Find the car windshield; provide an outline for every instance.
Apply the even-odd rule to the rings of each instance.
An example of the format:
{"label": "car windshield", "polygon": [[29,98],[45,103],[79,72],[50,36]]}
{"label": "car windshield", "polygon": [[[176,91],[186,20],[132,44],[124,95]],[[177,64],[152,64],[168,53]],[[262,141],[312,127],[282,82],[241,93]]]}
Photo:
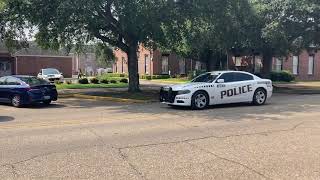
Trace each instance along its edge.
{"label": "car windshield", "polygon": [[219,75],[215,75],[211,73],[207,73],[203,74],[197,77],[190,82],[202,82],[211,83],[216,80],[216,79],[218,76]]}
{"label": "car windshield", "polygon": [[56,69],[43,69],[43,73],[44,75],[53,74],[60,74],[60,72]]}
{"label": "car windshield", "polygon": [[50,84],[50,83],[42,79],[34,77],[19,77],[20,80],[31,86],[46,85]]}

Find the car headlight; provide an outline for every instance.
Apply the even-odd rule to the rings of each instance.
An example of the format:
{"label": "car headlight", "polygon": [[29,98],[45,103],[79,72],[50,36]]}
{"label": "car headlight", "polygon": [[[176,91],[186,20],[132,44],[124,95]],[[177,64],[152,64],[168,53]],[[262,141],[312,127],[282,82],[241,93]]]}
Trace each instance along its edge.
{"label": "car headlight", "polygon": [[180,95],[192,93],[191,92],[190,90],[181,90],[179,91],[178,91],[177,95]]}

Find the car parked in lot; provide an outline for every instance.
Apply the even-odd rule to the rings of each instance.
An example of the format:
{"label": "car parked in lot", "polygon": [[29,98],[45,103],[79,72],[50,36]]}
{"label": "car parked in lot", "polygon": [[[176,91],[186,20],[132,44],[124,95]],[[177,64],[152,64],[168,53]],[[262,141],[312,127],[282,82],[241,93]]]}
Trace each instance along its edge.
{"label": "car parked in lot", "polygon": [[160,91],[160,101],[169,105],[180,106],[190,106],[194,109],[205,109],[207,106],[212,105],[234,103],[246,102],[250,102],[256,105],[262,105],[266,103],[267,99],[272,96],[273,90],[272,81],[267,79],[262,79],[250,73],[237,71],[218,71],[212,72],[205,73],[197,77],[189,83],[186,84],[162,87]]}
{"label": "car parked in lot", "polygon": [[11,103],[15,107],[20,107],[24,105],[27,105],[41,102],[48,105],[53,101],[57,101],[58,95],[55,84],[51,84],[47,81],[36,77],[30,76],[6,76],[0,78],[0,102],[7,103]]}
{"label": "car parked in lot", "polygon": [[38,75],[38,78],[41,78],[49,81],[52,82],[58,81],[59,82],[63,82],[64,76],[63,78],[63,74],[58,70],[53,68],[48,68],[46,69],[41,69]]}

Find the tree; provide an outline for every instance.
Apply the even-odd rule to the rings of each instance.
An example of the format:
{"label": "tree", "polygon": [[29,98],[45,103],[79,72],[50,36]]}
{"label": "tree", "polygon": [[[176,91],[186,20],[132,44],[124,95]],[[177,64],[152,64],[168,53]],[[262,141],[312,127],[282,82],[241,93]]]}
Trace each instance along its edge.
{"label": "tree", "polygon": [[9,0],[6,7],[9,17],[17,17],[21,23],[29,23],[34,26],[37,32],[35,37],[38,44],[45,48],[50,48],[57,49],[63,47],[67,47],[76,44],[76,49],[89,42],[98,40],[102,43],[117,47],[126,52],[128,56],[129,76],[129,91],[134,92],[139,90],[139,79],[138,74],[137,51],[140,43],[147,44],[163,39],[163,27],[165,23],[172,22],[172,16],[176,11],[176,2],[173,0]]}
{"label": "tree", "polygon": [[110,46],[107,45],[102,43],[97,43],[95,47],[95,53],[97,62],[100,66],[109,67],[113,65],[115,61],[115,58],[113,50]]}
{"label": "tree", "polygon": [[319,48],[320,46],[320,16],[319,12],[320,8],[320,2],[316,0],[252,0],[252,5],[256,11],[256,13],[260,20],[261,37],[260,40],[261,42],[258,47],[263,54],[264,64],[264,73],[267,74],[271,71],[272,57],[277,56],[286,56],[290,53],[294,53],[298,52],[302,49],[308,49],[312,46]]}
{"label": "tree", "polygon": [[207,70],[213,70],[221,60],[226,61],[226,54],[232,49],[248,49],[257,44],[257,35],[259,38],[259,29],[255,27],[257,19],[250,3],[246,0],[226,0],[222,1],[216,0],[204,0],[200,1],[187,1],[183,7],[185,7],[181,13],[188,18],[185,24],[184,31],[182,32],[184,41],[174,41],[171,48],[183,56],[190,57],[202,60],[207,63]]}

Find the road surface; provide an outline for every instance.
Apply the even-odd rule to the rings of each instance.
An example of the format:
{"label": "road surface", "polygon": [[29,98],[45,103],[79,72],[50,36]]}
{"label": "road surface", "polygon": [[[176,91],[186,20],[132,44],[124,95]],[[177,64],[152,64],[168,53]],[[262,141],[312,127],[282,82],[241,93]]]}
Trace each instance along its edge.
{"label": "road surface", "polygon": [[172,108],[157,103],[129,105],[87,100],[64,99],[49,107],[40,106],[18,109],[4,105],[0,105],[0,179],[134,179],[255,179],[320,179],[320,95],[276,95],[267,105],[259,107],[243,104],[223,106],[216,106],[204,111],[194,111],[184,108]]}

